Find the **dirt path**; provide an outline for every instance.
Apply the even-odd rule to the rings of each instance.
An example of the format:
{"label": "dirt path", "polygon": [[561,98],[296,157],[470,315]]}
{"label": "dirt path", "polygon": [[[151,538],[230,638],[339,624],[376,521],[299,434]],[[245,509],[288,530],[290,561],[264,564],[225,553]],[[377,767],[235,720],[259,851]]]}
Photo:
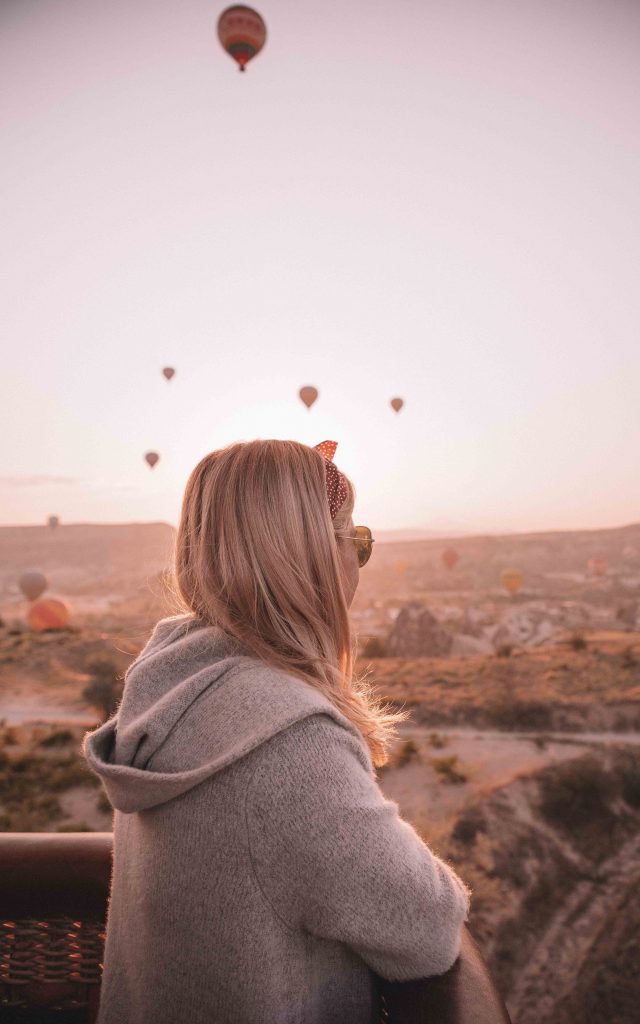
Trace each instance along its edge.
{"label": "dirt path", "polygon": [[640,732],[632,731],[623,731],[573,732],[540,730],[533,732],[511,732],[503,730],[485,730],[474,726],[430,727],[405,722],[398,727],[398,732],[404,736],[428,737],[434,733],[450,737],[477,738],[488,740],[504,741],[509,739],[526,740],[533,740],[539,737],[547,738],[559,743],[598,743],[619,742],[640,743]]}
{"label": "dirt path", "polygon": [[[434,836],[440,826],[444,827],[466,807],[473,804],[480,795],[509,784],[515,777],[534,773],[550,764],[578,757],[587,749],[611,743],[640,743],[640,733],[545,733],[540,745],[538,733],[513,733],[469,727],[458,727],[435,729],[404,722],[398,729],[401,740],[412,738],[418,747],[418,755],[401,767],[394,767],[380,773],[379,781],[385,795],[398,803],[402,814],[427,836]],[[454,784],[432,763],[455,756],[455,768],[466,780]],[[438,746],[432,746],[431,737],[436,734]]]}

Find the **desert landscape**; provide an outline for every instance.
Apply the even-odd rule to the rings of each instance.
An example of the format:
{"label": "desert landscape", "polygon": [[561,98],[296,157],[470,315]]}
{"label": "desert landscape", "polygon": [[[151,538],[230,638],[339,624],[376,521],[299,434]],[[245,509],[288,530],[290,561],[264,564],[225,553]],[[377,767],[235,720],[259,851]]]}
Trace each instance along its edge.
{"label": "desert landscape", "polygon": [[[453,865],[474,891],[470,924],[516,1024],[582,1021],[624,1024],[635,1020],[640,867],[640,525],[609,531],[380,542],[371,563],[364,569],[352,611],[359,644],[358,670],[391,705],[411,712],[399,729],[389,763],[378,770],[379,785],[433,850]],[[169,580],[174,529],[164,523],[109,526],[12,527],[0,529],[0,829],[7,831],[109,830],[112,824],[110,803],[78,753],[82,736],[116,710],[125,672],[159,617],[175,612]],[[34,632],[24,619],[28,606],[16,583],[22,569],[36,566],[48,576],[50,593],[63,596],[73,611],[65,629]],[[516,565],[524,582],[512,597],[500,585],[501,570]],[[451,544],[459,555],[456,567],[447,570],[439,556]],[[607,568],[597,575],[587,566],[595,551]]]}

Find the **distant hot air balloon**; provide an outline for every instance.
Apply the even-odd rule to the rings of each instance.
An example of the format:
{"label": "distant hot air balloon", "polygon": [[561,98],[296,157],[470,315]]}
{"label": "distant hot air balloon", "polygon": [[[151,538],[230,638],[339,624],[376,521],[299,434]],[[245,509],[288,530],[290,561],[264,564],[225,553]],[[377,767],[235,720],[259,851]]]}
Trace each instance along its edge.
{"label": "distant hot air balloon", "polygon": [[318,397],[318,390],[312,386],[303,386],[299,392],[299,396],[305,405],[310,409]]}
{"label": "distant hot air balloon", "polygon": [[38,632],[47,629],[64,629],[70,620],[71,610],[68,604],[58,597],[50,596],[36,601],[31,605],[27,614],[27,619],[32,629]]}
{"label": "distant hot air balloon", "polygon": [[441,558],[445,566],[449,570],[453,570],[459,559],[459,555],[457,551],[451,547],[447,547],[442,553]]}
{"label": "distant hot air balloon", "polygon": [[50,515],[48,518],[48,524],[51,529],[55,529],[59,524],[59,517],[56,515]]}
{"label": "distant hot air balloon", "polygon": [[404,401],[401,397],[396,397],[391,399],[390,404],[397,414],[401,409],[403,407]]}
{"label": "distant hot air balloon", "polygon": [[508,568],[501,572],[501,582],[510,595],[513,596],[521,589],[523,582],[523,575],[519,570],[512,568]]}
{"label": "distant hot air balloon", "polygon": [[175,369],[172,367],[165,367],[161,370],[163,374],[168,381],[173,377],[175,373]]}
{"label": "distant hot air balloon", "polygon": [[401,575],[405,574],[408,568],[408,562],[403,560],[398,560],[394,562],[393,566],[396,572],[397,572]]}
{"label": "distant hot air balloon", "polygon": [[219,17],[217,26],[218,36],[223,47],[232,58],[238,63],[240,71],[245,72],[245,66],[262,48],[266,40],[266,26],[261,16],[253,9],[244,5],[234,5],[225,9]]}
{"label": "distant hot air balloon", "polygon": [[594,575],[600,577],[605,574],[608,566],[607,560],[603,557],[599,556],[594,556],[588,560],[587,565],[589,571]]}
{"label": "distant hot air balloon", "polygon": [[22,592],[28,600],[33,601],[37,599],[46,589],[49,584],[49,582],[45,574],[37,570],[27,570],[21,574],[18,582]]}
{"label": "distant hot air balloon", "polygon": [[146,453],[144,457],[147,462],[152,469],[159,460],[160,457],[158,453],[152,451]]}

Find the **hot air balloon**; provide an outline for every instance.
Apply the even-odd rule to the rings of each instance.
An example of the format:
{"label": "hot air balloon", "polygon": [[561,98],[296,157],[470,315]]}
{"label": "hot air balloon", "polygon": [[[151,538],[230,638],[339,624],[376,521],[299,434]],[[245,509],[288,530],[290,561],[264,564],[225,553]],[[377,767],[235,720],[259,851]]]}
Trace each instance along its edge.
{"label": "hot air balloon", "polygon": [[55,529],[59,524],[59,517],[56,515],[50,515],[48,518],[48,524],[51,529]]}
{"label": "hot air balloon", "polygon": [[594,575],[600,577],[605,574],[608,566],[607,560],[603,557],[599,556],[594,556],[588,560],[587,565],[589,571]]}
{"label": "hot air balloon", "polygon": [[158,453],[152,451],[146,453],[144,457],[147,462],[152,469],[159,460],[160,457]]}
{"label": "hot air balloon", "polygon": [[404,401],[401,397],[395,397],[390,400],[390,405],[397,414],[401,409],[403,407]]}
{"label": "hot air balloon", "polygon": [[68,604],[58,597],[50,596],[36,601],[31,605],[27,614],[27,619],[32,629],[38,632],[47,629],[64,629],[70,620],[71,610]]}
{"label": "hot air balloon", "polygon": [[449,570],[453,570],[459,559],[459,555],[457,551],[451,547],[447,547],[442,553],[441,558],[445,566]]}
{"label": "hot air balloon", "polygon": [[163,374],[168,381],[173,377],[175,373],[175,369],[172,367],[165,367],[161,370]]}
{"label": "hot air balloon", "polygon": [[28,600],[33,601],[37,599],[45,590],[49,584],[49,582],[45,574],[37,570],[27,570],[21,574],[18,582],[22,592]]}
{"label": "hot air balloon", "polygon": [[240,72],[245,72],[245,66],[262,48],[266,40],[266,26],[261,16],[253,9],[244,5],[233,5],[222,12],[218,20],[217,29],[220,42],[229,55],[238,63]]}
{"label": "hot air balloon", "polygon": [[401,575],[405,574],[408,568],[408,562],[401,560],[396,560],[393,565],[395,571]]}
{"label": "hot air balloon", "polygon": [[503,585],[510,595],[513,596],[519,591],[523,583],[523,574],[518,570],[513,568],[509,568],[502,571],[500,578]]}
{"label": "hot air balloon", "polygon": [[299,396],[305,405],[310,409],[318,397],[318,390],[312,386],[305,386],[300,389]]}

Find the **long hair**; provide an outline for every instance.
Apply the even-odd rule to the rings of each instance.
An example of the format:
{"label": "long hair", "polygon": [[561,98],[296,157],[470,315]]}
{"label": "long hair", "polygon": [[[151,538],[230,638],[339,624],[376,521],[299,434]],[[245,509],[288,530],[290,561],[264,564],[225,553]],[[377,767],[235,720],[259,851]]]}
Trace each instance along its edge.
{"label": "long hair", "polygon": [[347,477],[348,497],[334,520],[330,517],[325,480],[325,460],[317,450],[295,441],[259,440],[237,443],[205,455],[194,468],[186,484],[174,552],[173,593],[180,608],[225,631],[258,658],[316,686],[353,723],[367,742],[375,768],[388,762],[388,744],[396,737],[395,725],[409,717],[409,712],[381,706],[365,678],[354,678],[355,644],[342,585],[338,538],[345,537],[355,501],[354,487]]}

